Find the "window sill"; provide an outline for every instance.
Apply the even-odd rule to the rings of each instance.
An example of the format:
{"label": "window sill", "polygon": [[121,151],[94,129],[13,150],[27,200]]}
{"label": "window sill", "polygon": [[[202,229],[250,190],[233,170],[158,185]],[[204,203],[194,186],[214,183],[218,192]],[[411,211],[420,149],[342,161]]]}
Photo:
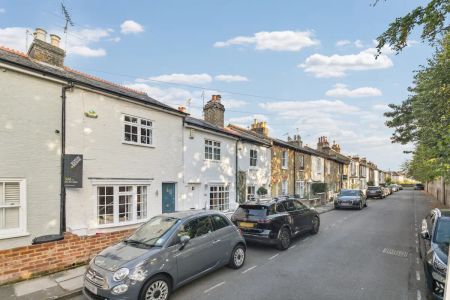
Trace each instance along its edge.
{"label": "window sill", "polygon": [[280,169],[287,170],[288,170],[288,167],[283,167]]}
{"label": "window sill", "polygon": [[218,163],[220,163],[222,161],[220,160],[206,159],[204,159],[205,162]]}
{"label": "window sill", "polygon": [[5,239],[21,237],[29,236],[31,234],[27,232],[15,232],[17,233],[0,234],[0,240]]}
{"label": "window sill", "polygon": [[121,143],[123,144],[135,146],[137,146],[149,148],[155,148],[155,145],[154,144],[150,145],[137,143],[124,141]]}

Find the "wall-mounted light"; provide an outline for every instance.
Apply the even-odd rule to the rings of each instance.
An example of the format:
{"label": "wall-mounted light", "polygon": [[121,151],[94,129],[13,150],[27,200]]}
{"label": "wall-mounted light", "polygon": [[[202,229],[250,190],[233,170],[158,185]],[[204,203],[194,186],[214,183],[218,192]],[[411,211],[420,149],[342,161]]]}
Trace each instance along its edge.
{"label": "wall-mounted light", "polygon": [[98,118],[98,117],[97,113],[93,110],[91,110],[89,111],[84,113],[85,116],[89,118]]}
{"label": "wall-mounted light", "polygon": [[189,132],[189,137],[190,139],[194,139],[194,135],[195,131],[194,129],[190,129]]}

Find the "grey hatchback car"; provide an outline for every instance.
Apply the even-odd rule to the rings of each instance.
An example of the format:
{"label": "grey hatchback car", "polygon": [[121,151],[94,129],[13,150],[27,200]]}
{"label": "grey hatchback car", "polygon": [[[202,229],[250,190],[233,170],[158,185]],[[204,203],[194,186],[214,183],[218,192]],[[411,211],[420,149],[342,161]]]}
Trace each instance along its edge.
{"label": "grey hatchback car", "polygon": [[209,211],[188,211],[165,214],[154,217],[140,227],[128,238],[115,245],[104,250],[91,260],[85,275],[83,294],[89,299],[126,299],[167,300],[173,290],[203,275],[226,265],[236,269],[243,267],[246,256],[246,244],[240,232],[225,215],[219,212]]}

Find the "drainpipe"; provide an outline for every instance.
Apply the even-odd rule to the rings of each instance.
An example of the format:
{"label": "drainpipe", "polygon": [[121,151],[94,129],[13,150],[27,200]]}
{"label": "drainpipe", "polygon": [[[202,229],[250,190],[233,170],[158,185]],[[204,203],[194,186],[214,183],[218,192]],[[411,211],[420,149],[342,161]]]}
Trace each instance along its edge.
{"label": "drainpipe", "polygon": [[235,189],[237,204],[241,203],[240,202],[238,190],[238,144],[239,140],[237,140],[235,144],[235,179]]}
{"label": "drainpipe", "polygon": [[296,152],[294,149],[294,174],[293,179],[294,183],[293,187],[294,185],[294,198],[296,194],[296,174],[297,176],[296,170],[297,172],[296,168],[297,170],[296,165]]}
{"label": "drainpipe", "polygon": [[56,241],[64,239],[64,233],[66,230],[66,190],[64,184],[64,160],[65,150],[66,122],[66,92],[74,87],[73,83],[69,82],[68,84],[63,86],[61,92],[61,133],[61,148],[60,171],[60,225],[59,234],[55,234],[40,236],[33,239],[32,244],[39,244]]}

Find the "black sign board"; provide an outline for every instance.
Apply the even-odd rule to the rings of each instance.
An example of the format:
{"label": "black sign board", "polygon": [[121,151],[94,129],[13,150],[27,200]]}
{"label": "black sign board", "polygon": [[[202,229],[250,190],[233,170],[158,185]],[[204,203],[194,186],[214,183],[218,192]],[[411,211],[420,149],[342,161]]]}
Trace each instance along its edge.
{"label": "black sign board", "polygon": [[64,186],[68,188],[82,188],[83,163],[83,155],[75,154],[65,154],[64,157]]}

